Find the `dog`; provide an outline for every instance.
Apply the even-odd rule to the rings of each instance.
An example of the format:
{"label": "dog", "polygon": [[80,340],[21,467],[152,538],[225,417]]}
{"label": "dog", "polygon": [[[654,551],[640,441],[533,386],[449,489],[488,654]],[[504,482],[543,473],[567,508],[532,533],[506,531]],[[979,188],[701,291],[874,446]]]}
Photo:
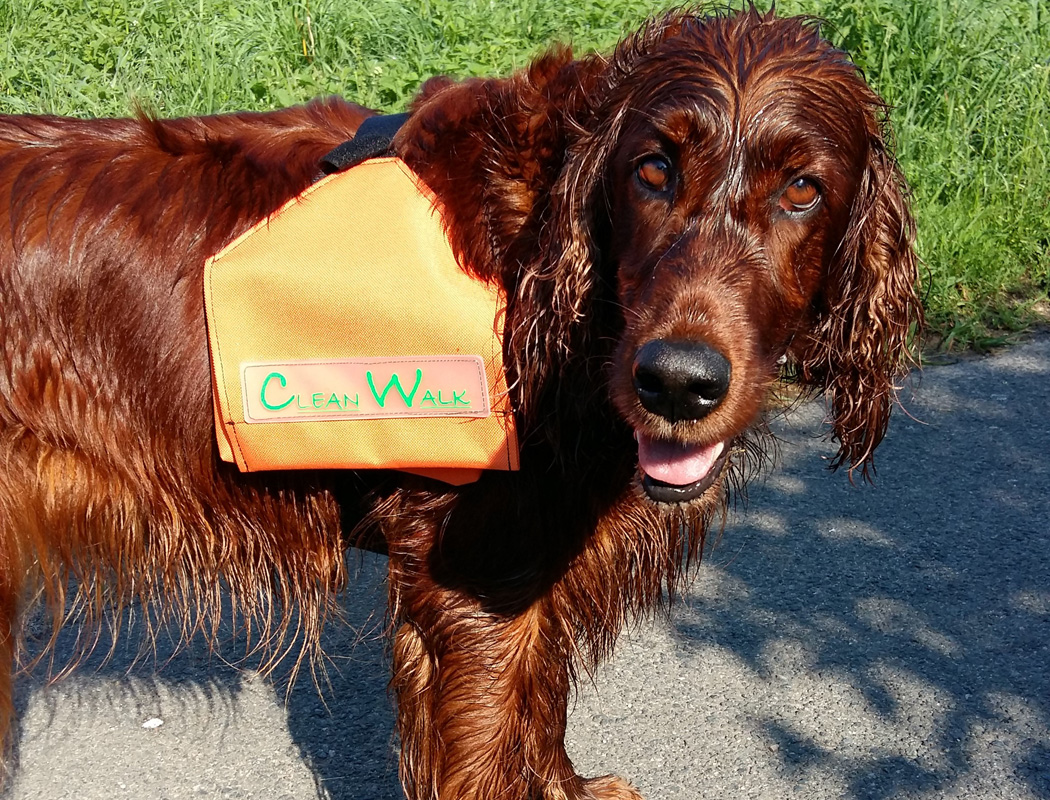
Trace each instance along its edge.
{"label": "dog", "polygon": [[392,469],[241,471],[219,458],[203,294],[205,261],[316,182],[319,162],[376,113],[333,97],[286,110],[193,118],[80,120],[41,116],[0,117],[0,657],[0,712],[8,721],[20,618],[39,595],[62,621],[71,585],[88,627],[134,600],[158,607],[187,631],[214,632],[214,616],[226,602],[276,654],[296,636],[309,660],[346,579],[345,548],[366,547],[386,552],[401,778],[408,798],[640,798],[620,777],[579,777],[563,747],[568,698],[576,676],[607,657],[625,620],[663,603],[698,562],[706,532],[724,521],[727,495],[771,449],[762,423],[782,384],[825,395],[836,453],[830,465],[868,475],[922,318],[906,184],[893,156],[885,105],[845,54],[824,40],[815,21],[747,10],[708,16],[680,10],[653,19],[604,57],[555,48],[509,78],[426,81],[390,147],[440,202],[449,245],[478,281],[503,293],[506,390],[520,440],[520,469],[492,471],[459,486]]}

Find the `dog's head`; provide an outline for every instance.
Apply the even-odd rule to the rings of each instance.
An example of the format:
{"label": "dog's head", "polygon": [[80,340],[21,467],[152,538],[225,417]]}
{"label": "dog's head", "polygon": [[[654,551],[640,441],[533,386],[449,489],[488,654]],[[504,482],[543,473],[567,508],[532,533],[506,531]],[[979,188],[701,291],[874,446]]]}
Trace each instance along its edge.
{"label": "dog's head", "polygon": [[752,10],[727,17],[669,14],[620,44],[610,59],[549,57],[509,81],[468,84],[471,103],[504,110],[498,124],[513,135],[469,136],[456,144],[464,160],[484,164],[485,180],[477,198],[462,198],[467,218],[487,234],[470,240],[474,262],[498,263],[511,296],[509,346],[520,383],[557,380],[559,367],[594,358],[594,318],[603,299],[617,305],[618,319],[607,377],[613,406],[636,435],[641,486],[657,502],[690,503],[715,498],[729,456],[761,416],[773,386],[787,372],[828,397],[838,453],[833,463],[867,471],[887,424],[896,378],[907,365],[909,336],[920,321],[912,222],[904,195],[904,183],[887,144],[884,105],[846,55],[825,42],[811,20],[775,18]]}
{"label": "dog's head", "polygon": [[903,195],[903,182],[885,144],[883,105],[845,55],[821,39],[815,25],[802,20],[778,20],[753,13],[703,22],[680,16],[657,23],[620,47],[613,68],[627,76],[607,94],[609,129],[596,133],[596,146],[610,153],[599,188],[611,216],[610,254],[626,322],[613,365],[612,384],[615,405],[636,431],[644,487],[657,500],[684,501],[699,497],[714,483],[738,436],[755,421],[784,366],[828,394],[839,451],[835,462],[866,469],[886,429],[896,376],[905,362],[910,324],[918,317],[911,219]]}

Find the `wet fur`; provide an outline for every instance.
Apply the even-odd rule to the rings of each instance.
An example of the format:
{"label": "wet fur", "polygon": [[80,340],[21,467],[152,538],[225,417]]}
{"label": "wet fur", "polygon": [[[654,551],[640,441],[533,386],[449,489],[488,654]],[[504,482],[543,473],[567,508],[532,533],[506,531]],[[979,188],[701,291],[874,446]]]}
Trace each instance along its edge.
{"label": "wet fur", "polygon": [[[409,798],[637,798],[619,778],[579,778],[563,749],[567,697],[576,674],[608,655],[625,620],[657,605],[697,559],[711,520],[723,511],[725,483],[740,482],[764,444],[762,416],[782,376],[827,397],[839,463],[866,471],[882,436],[920,313],[905,187],[887,142],[883,105],[848,60],[803,19],[779,20],[753,11],[709,18],[678,12],[652,22],[605,57],[554,51],[508,79],[427,82],[395,147],[442,200],[452,245],[483,279],[501,283],[508,295],[505,359],[523,441],[520,473],[488,473],[476,484],[455,488],[394,472],[241,474],[216,458],[202,297],[204,259],[311,183],[323,154],[352,135],[370,111],[333,98],[273,113],[178,119],[77,120],[43,117],[0,117],[0,661],[14,662],[20,614],[40,592],[60,623],[73,584],[88,627],[136,599],[157,607],[186,630],[213,634],[221,587],[274,660],[295,640],[310,658],[345,578],[344,549],[355,542],[387,551],[402,778]],[[656,336],[706,341],[723,352],[734,368],[730,395],[707,419],[673,425],[643,410],[630,381],[634,350]],[[689,442],[730,441],[735,451],[723,479],[692,504],[654,504],[639,487],[635,430]],[[778,191],[796,172],[819,173],[826,197],[817,215],[787,222],[774,210]],[[640,194],[633,164],[653,147],[674,149],[678,183],[672,199]],[[11,718],[10,675],[0,675],[0,715]]]}

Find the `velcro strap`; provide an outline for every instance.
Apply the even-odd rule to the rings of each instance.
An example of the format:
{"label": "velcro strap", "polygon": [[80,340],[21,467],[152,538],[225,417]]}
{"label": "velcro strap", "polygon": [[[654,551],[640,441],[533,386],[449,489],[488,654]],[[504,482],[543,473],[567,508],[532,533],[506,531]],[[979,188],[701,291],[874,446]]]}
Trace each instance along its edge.
{"label": "velcro strap", "polygon": [[360,126],[353,139],[340,144],[320,160],[320,168],[325,175],[341,172],[372,158],[388,154],[394,137],[411,114],[405,113],[388,115],[376,115],[365,120]]}

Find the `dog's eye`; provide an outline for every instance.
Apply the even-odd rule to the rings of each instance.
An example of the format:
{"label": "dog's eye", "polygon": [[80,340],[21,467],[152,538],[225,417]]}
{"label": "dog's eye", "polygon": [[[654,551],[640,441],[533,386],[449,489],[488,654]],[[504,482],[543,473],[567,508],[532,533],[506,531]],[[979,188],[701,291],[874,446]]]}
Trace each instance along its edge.
{"label": "dog's eye", "polygon": [[815,182],[807,178],[799,178],[789,185],[782,194],[779,201],[780,208],[789,213],[802,213],[810,210],[817,205],[821,197],[819,188]]}
{"label": "dog's eye", "polygon": [[658,156],[648,156],[637,167],[637,175],[640,182],[647,188],[653,191],[660,192],[668,191],[671,185],[672,177],[670,164],[665,158]]}

